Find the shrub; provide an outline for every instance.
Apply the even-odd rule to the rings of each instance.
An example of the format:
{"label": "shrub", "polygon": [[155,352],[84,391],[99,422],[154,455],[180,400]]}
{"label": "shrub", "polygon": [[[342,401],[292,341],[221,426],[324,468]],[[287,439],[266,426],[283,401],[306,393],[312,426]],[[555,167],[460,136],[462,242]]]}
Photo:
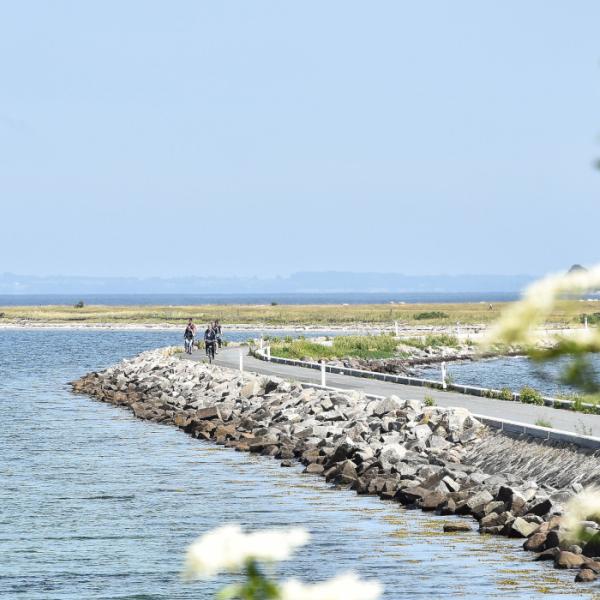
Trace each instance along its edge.
{"label": "shrub", "polygon": [[430,406],[428,407],[436,406],[436,402],[434,398],[430,395],[425,395],[424,400],[425,407],[426,406]]}
{"label": "shrub", "polygon": [[512,401],[514,398],[512,390],[509,388],[505,387],[500,390],[500,394],[499,396],[501,400],[510,401]]}
{"label": "shrub", "polygon": [[272,301],[271,304],[271,306],[277,306],[278,304],[278,302],[274,301]]}
{"label": "shrub", "polygon": [[80,309],[84,307],[84,302],[85,301],[81,300],[75,304],[73,308]]}
{"label": "shrub", "polygon": [[286,343],[292,343],[293,339],[292,337],[288,335],[289,336],[285,336],[283,341]]}
{"label": "shrub", "polygon": [[591,314],[581,314],[579,318],[580,322],[583,323],[585,322],[585,318],[587,317],[588,324],[600,324],[600,312],[595,312]]}
{"label": "shrub", "polygon": [[448,314],[441,311],[428,311],[415,314],[413,318],[416,320],[441,319],[449,318]]}
{"label": "shrub", "polygon": [[524,386],[520,392],[520,396],[521,402],[528,404],[540,405],[544,405],[544,401],[542,396],[540,392],[533,388],[529,386]]}

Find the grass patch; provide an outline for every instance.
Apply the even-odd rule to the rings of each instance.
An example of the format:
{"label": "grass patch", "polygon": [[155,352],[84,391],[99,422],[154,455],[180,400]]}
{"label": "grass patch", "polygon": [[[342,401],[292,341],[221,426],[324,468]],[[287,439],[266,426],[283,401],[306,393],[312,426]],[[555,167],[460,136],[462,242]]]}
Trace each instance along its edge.
{"label": "grass patch", "polygon": [[441,311],[424,311],[426,312],[421,312],[414,315],[414,320],[423,320],[444,319],[449,319],[449,314],[445,312]]}
{"label": "grass patch", "polygon": [[[291,325],[311,325],[315,326],[344,325],[359,323],[374,325],[389,325],[395,321],[406,324],[415,321],[415,316],[424,313],[442,313],[449,316],[426,319],[429,325],[447,325],[449,320],[463,324],[487,324],[497,319],[508,303],[495,303],[495,310],[489,312],[487,304],[474,303],[438,304],[397,304],[393,305],[375,304],[349,305],[242,305],[122,306],[88,305],[83,297],[84,306],[80,308],[64,305],[32,306],[0,306],[3,322],[61,323],[80,322],[86,323],[145,324],[184,324],[190,316],[200,325],[218,318],[223,323],[241,323],[276,326]],[[581,326],[581,303],[574,301],[564,301],[558,303],[547,322],[554,324]]]}
{"label": "grass patch", "polygon": [[424,400],[424,405],[430,407],[436,406],[436,402],[434,398],[430,395],[425,395]]}
{"label": "grass patch", "polygon": [[460,343],[457,337],[447,334],[442,334],[438,335],[428,335],[423,338],[403,338],[401,341],[402,344],[414,347],[420,349],[424,349],[430,347],[434,348],[443,346],[457,348]]}
{"label": "grass patch", "polygon": [[339,336],[334,338],[331,346],[327,346],[306,340],[279,341],[271,344],[271,354],[277,356],[295,359],[307,359],[315,360],[347,357],[362,358],[389,358],[394,357],[398,341],[389,335],[366,336]]}
{"label": "grass patch", "polygon": [[540,427],[551,428],[553,427],[551,421],[543,419],[540,418],[535,421],[535,425]]}

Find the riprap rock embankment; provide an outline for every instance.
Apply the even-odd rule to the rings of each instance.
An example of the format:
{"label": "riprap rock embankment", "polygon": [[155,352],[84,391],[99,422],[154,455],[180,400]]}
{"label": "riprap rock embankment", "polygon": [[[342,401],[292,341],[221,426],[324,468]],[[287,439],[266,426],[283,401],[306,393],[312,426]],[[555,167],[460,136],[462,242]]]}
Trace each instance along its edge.
{"label": "riprap rock embankment", "polygon": [[[596,454],[512,439],[490,432],[464,408],[441,408],[393,396],[383,399],[371,399],[356,392],[306,388],[298,383],[277,378],[252,375],[182,359],[163,351],[147,352],[101,372],[88,374],[72,384],[74,390],[116,405],[129,407],[137,417],[180,427],[192,436],[241,450],[281,459],[283,466],[291,466],[296,459],[306,465],[306,472],[323,475],[328,481],[355,489],[359,494],[372,494],[410,506],[449,515],[470,515],[478,521],[480,532],[526,538],[523,548],[540,553],[539,558],[553,560],[556,567],[579,568],[588,579],[600,571],[600,563],[594,560],[600,549],[574,546],[560,534],[562,503],[582,487],[579,481],[592,482],[599,462]],[[571,466],[569,475],[554,463],[557,456]],[[533,455],[539,468],[524,468]],[[592,533],[597,526],[591,522],[586,524]],[[527,474],[535,470],[537,482]],[[547,485],[546,471],[553,485]]]}

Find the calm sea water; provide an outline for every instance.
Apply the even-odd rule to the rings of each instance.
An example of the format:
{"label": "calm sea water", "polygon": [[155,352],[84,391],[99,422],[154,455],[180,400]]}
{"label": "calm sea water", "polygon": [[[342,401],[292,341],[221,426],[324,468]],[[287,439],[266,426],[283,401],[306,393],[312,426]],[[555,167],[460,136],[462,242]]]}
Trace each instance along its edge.
{"label": "calm sea water", "polygon": [[254,528],[301,525],[312,531],[313,543],[280,568],[281,574],[315,581],[352,568],[366,578],[377,577],[386,584],[385,598],[592,598],[591,589],[571,584],[573,573],[558,572],[534,561],[520,549],[520,541],[481,537],[476,533],[460,536],[440,535],[443,519],[329,487],[321,478],[300,474],[300,468],[282,469],[275,460],[243,454],[196,440],[176,429],[135,419],[129,412],[70,392],[67,382],[93,369],[99,369],[143,350],[180,342],[178,332],[132,331],[0,331],[0,598],[41,600],[120,599],[211,599],[217,583],[183,584],[179,577],[184,549],[198,534],[229,520]]}
{"label": "calm sea water", "polygon": [[351,293],[299,293],[235,294],[60,294],[18,295],[0,294],[0,306],[72,305],[82,300],[87,304],[116,305],[186,305],[219,304],[269,304],[274,301],[280,304],[384,304],[405,302],[406,303],[436,303],[491,302],[512,301],[517,299],[520,294],[508,292],[440,293],[416,292],[394,293]]}
{"label": "calm sea water", "polygon": [[[449,374],[456,383],[499,389],[506,387],[514,391],[518,391],[526,385],[532,386],[547,395],[554,396],[574,394],[579,391],[575,388],[565,384],[562,380],[562,375],[569,362],[568,358],[540,363],[532,361],[525,357],[505,357],[474,362],[454,363],[448,363],[447,368]],[[419,374],[427,378],[440,379],[440,366],[433,366],[419,370]],[[590,362],[596,374],[600,375],[600,356],[595,355],[590,358]]]}

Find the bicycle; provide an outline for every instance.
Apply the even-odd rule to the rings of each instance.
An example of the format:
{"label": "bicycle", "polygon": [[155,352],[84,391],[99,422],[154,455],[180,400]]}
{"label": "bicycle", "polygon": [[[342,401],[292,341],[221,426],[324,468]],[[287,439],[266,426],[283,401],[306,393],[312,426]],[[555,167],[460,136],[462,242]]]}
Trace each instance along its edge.
{"label": "bicycle", "polygon": [[215,358],[215,342],[213,341],[209,341],[205,342],[205,350],[208,357],[210,364]]}
{"label": "bicycle", "polygon": [[191,354],[193,353],[194,338],[188,338],[186,337],[184,341],[184,348],[186,353]]}

